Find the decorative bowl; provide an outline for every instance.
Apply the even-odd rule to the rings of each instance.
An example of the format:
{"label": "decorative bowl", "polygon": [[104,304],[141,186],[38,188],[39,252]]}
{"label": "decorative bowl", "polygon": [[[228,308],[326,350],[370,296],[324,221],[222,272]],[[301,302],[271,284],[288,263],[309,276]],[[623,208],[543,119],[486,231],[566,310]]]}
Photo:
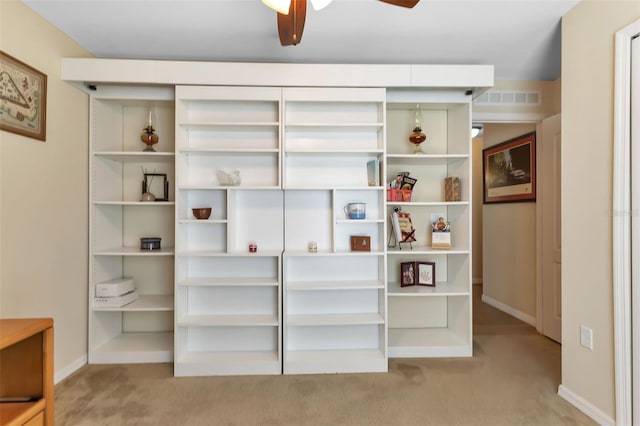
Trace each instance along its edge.
{"label": "decorative bowl", "polygon": [[206,208],[192,208],[193,215],[198,219],[208,219],[210,216],[212,209],[213,208],[208,207],[204,207]]}

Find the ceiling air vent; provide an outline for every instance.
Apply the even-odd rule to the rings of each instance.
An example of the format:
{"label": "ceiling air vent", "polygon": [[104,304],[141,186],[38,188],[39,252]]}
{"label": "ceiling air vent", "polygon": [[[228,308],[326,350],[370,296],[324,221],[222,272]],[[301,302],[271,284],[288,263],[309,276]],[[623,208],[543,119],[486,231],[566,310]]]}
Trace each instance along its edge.
{"label": "ceiling air vent", "polygon": [[536,106],[540,105],[541,97],[540,91],[488,91],[474,100],[474,104],[485,106]]}

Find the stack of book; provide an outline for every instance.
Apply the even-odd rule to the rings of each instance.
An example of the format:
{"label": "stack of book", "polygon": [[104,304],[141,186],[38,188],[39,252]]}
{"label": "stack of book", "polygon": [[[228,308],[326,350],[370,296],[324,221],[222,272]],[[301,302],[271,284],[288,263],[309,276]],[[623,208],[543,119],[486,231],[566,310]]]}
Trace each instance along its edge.
{"label": "stack of book", "polygon": [[122,307],[136,300],[139,296],[138,292],[135,287],[135,281],[131,278],[119,278],[96,284],[95,292],[94,305],[96,307]]}

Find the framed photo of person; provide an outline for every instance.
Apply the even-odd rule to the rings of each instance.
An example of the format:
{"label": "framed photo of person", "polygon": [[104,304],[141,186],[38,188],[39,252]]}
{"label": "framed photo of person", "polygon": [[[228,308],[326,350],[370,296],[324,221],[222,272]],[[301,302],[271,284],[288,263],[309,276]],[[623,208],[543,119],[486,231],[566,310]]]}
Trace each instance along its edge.
{"label": "framed photo of person", "polygon": [[400,283],[401,287],[405,287],[412,286],[416,285],[416,262],[402,262],[400,270]]}

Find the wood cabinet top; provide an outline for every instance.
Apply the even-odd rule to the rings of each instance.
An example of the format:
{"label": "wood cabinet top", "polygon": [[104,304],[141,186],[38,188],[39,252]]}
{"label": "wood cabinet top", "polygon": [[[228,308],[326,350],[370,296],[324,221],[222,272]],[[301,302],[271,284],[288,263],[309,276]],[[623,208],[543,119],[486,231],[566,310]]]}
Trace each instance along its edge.
{"label": "wood cabinet top", "polygon": [[0,349],[3,349],[53,326],[53,318],[26,318],[24,319],[0,319]]}

